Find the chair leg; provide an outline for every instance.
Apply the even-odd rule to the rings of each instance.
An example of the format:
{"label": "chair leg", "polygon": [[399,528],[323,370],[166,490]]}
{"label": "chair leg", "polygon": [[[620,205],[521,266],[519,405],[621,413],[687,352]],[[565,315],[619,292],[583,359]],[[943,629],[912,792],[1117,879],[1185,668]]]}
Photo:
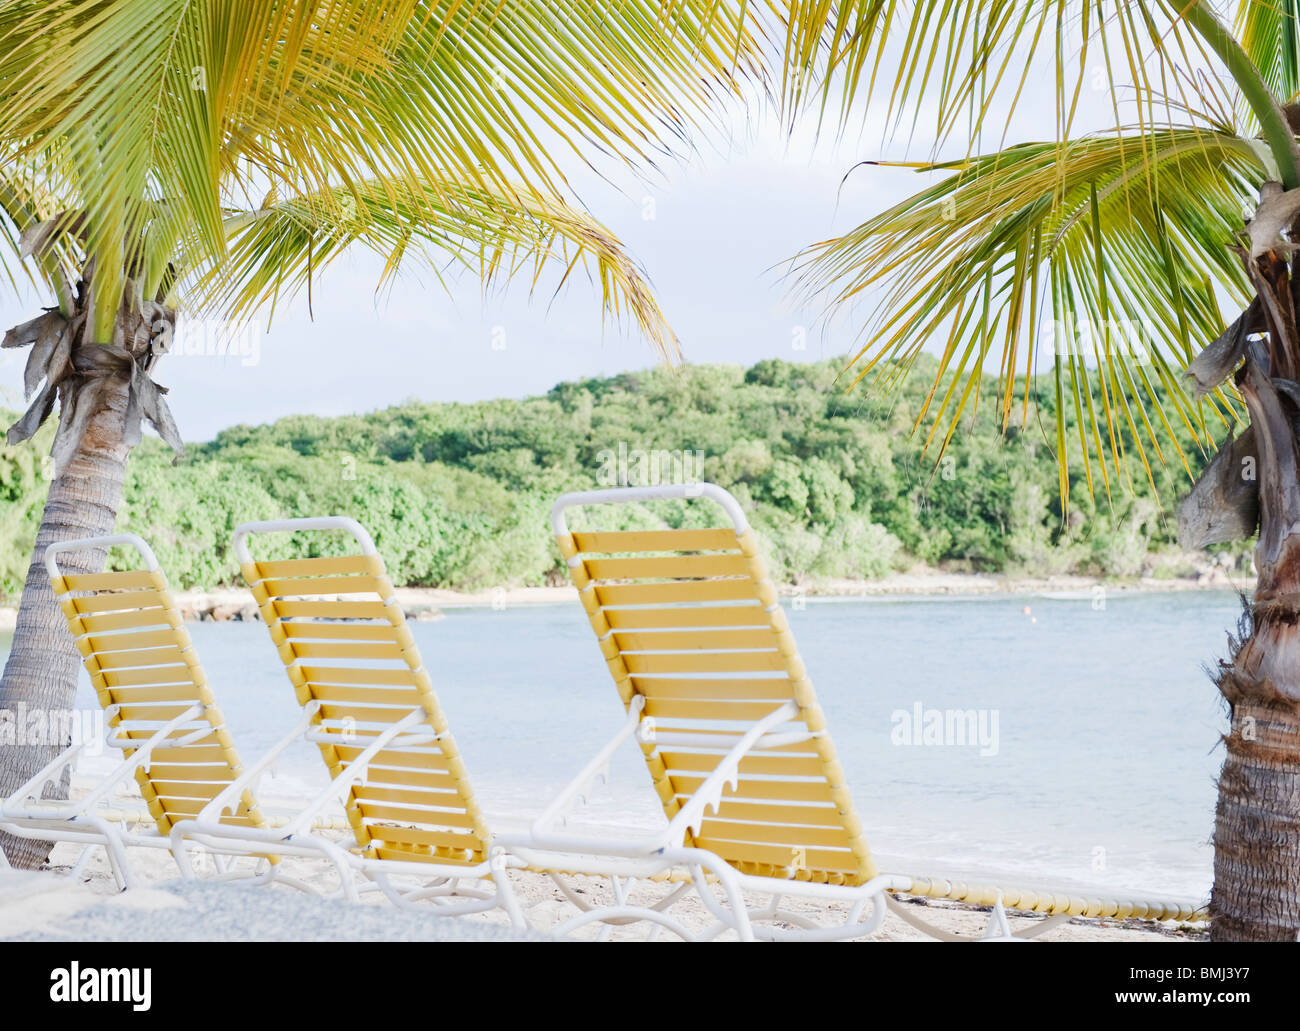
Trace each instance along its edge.
{"label": "chair leg", "polygon": [[1001,893],[999,893],[988,922],[979,939],[985,941],[997,941],[1020,940],[1014,938],[1003,906]]}
{"label": "chair leg", "polygon": [[100,828],[105,837],[105,849],[117,883],[120,891],[124,891],[138,887],[138,882],[130,865],[125,848],[118,833],[111,827],[106,824]]}
{"label": "chair leg", "polygon": [[509,919],[512,929],[521,933],[529,928],[508,876],[508,863],[505,855],[498,850],[490,858],[491,875],[496,887],[501,907]]}

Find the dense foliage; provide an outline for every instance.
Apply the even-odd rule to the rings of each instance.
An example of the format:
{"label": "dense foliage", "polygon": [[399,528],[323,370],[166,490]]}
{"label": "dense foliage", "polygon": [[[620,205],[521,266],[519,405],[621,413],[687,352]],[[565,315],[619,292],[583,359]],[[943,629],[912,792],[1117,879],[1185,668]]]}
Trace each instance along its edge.
{"label": "dense foliage", "polygon": [[[1022,427],[1003,431],[991,404],[981,403],[937,462],[937,447],[923,454],[924,434],[910,430],[924,398],[924,374],[891,399],[871,399],[840,389],[841,360],[799,364],[767,359],[753,366],[690,366],[674,371],[658,369],[560,384],[543,397],[464,404],[407,403],[370,414],[333,418],[294,415],[265,426],[237,426],[198,446],[176,468],[158,442],[147,439],[130,463],[120,523],[152,541],[175,584],[199,588],[234,582],[238,571],[229,546],[232,528],[244,520],[326,513],[352,514],[368,525],[399,584],[478,589],[499,585],[554,582],[561,574],[546,515],[556,494],[624,479],[698,477],[721,483],[740,497],[766,541],[774,568],[786,581],[877,577],[917,562],[978,571],[1087,572],[1127,577],[1151,569],[1153,554],[1172,546],[1175,504],[1190,482],[1181,464],[1153,468],[1154,490],[1141,466],[1132,462],[1130,486],[1073,483],[1064,520],[1051,438],[1051,395],[1042,390]],[[43,498],[43,436],[34,444],[0,451],[0,586],[11,596],[21,584]],[[627,526],[707,518],[698,503],[629,511],[620,517]],[[1193,470],[1205,459],[1189,447]]]}

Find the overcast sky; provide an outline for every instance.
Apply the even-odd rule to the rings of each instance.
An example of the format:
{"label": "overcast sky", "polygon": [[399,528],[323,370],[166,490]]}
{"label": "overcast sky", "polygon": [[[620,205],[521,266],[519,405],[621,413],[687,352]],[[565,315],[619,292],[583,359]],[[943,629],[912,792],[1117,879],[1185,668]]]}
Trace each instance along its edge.
{"label": "overcast sky", "polygon": [[[412,398],[429,401],[466,401],[537,394],[564,380],[647,367],[657,360],[647,344],[629,327],[602,325],[598,288],[575,276],[554,301],[549,289],[530,299],[527,277],[484,298],[476,277],[462,274],[449,292],[424,270],[412,268],[376,297],[380,263],[363,251],[335,263],[313,286],[313,320],[303,297],[277,311],[272,325],[242,339],[249,355],[229,357],[171,354],[159,365],[155,378],[171,389],[170,400],[186,440],[204,441],[226,426],[306,412],[329,415],[368,411]],[[645,267],[688,361],[751,364],[767,356],[803,360],[847,352],[860,325],[850,320],[828,332],[818,328],[814,312],[792,310],[779,265],[808,244],[842,232],[924,185],[922,176],[904,169],[858,168],[840,188],[846,172],[860,159],[906,156],[904,143],[885,144],[873,111],[859,140],[813,144],[810,130],[787,142],[774,117],[736,116],[730,142],[712,142],[690,161],[666,165],[660,179],[646,183],[624,174],[610,185],[575,167],[572,178],[589,210],[611,228]],[[1029,97],[1017,115],[1015,139],[1049,137],[1053,128],[1049,96]],[[18,406],[24,353],[0,352],[0,404]],[[28,319],[45,300],[33,294],[17,298],[7,288],[0,293],[0,326]],[[1081,126],[1111,123],[1109,96],[1095,92],[1084,96]],[[929,141],[917,139],[911,157],[928,157]],[[807,327],[805,350],[795,350],[799,326]]]}

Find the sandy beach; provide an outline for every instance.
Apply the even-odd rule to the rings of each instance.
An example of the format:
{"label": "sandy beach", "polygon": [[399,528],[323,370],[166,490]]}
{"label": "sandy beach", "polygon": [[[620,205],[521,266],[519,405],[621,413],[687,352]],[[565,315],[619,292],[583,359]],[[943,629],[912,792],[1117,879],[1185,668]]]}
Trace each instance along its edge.
{"label": "sandy beach", "polygon": [[[226,892],[204,920],[194,915],[195,900],[183,889],[177,891],[178,875],[173,861],[165,851],[137,849],[131,855],[147,886],[119,894],[101,854],[91,858],[77,883],[43,873],[40,888],[9,899],[0,890],[0,939],[49,940],[356,940],[418,937],[419,916],[406,911],[396,915],[381,898],[357,904],[306,896],[287,887],[238,887]],[[1043,934],[1037,941],[1106,941],[1187,942],[1205,939],[1203,930],[1189,925],[1077,918]],[[547,875],[517,870],[510,877],[531,925],[540,937],[576,912]],[[948,932],[978,938],[988,920],[988,911],[949,902],[911,899],[921,917]],[[435,907],[428,907],[428,938],[514,937],[501,913],[438,919]],[[891,913],[872,941],[925,941],[926,937]],[[293,874],[313,885],[332,885],[332,872],[322,864],[301,860],[285,860],[294,864]],[[65,874],[79,855],[79,847],[60,843],[52,856],[51,871]],[[700,927],[710,921],[701,905],[682,902],[672,911],[689,926]],[[606,884],[591,878],[573,878],[573,885],[588,896],[609,890]],[[1010,913],[1013,931],[1032,925],[1039,917]],[[615,938],[645,938],[644,926],[618,930]],[[294,915],[297,923],[267,920],[267,906],[280,915]],[[133,921],[124,914],[133,908],[147,910],[145,918]],[[296,899],[310,899],[309,905],[295,909]],[[121,921],[104,918],[122,913]],[[812,912],[805,903],[794,908]]]}
{"label": "sandy beach", "polygon": [[[284,886],[221,886],[200,876],[197,883],[181,881],[175,862],[165,849],[134,848],[129,855],[143,886],[119,893],[101,848],[94,849],[73,881],[67,876],[82,854],[82,846],[62,842],[55,847],[46,871],[37,874],[0,872],[0,940],[383,940],[467,940],[516,937],[501,911],[452,919],[438,917],[435,906],[397,913],[381,898],[371,897],[359,904],[306,894]],[[1205,924],[1075,918],[1040,935],[1036,941],[1117,941],[1184,942],[1205,940]],[[552,937],[551,929],[577,913],[548,874],[517,869],[509,876],[532,929],[529,935]],[[951,902],[900,896],[925,921],[949,933],[978,938],[989,921],[989,909]],[[337,883],[332,867],[321,861],[286,857],[282,870],[318,891],[331,892]],[[922,941],[930,939],[890,912],[872,941]],[[688,896],[673,907],[672,914],[693,930],[713,921],[696,898]],[[609,882],[589,877],[567,878],[570,887],[589,897],[607,897]],[[1012,930],[1026,929],[1042,918],[1032,914],[1009,913]],[[647,936],[644,924],[616,930],[613,938],[636,940]],[[291,814],[293,803],[280,799],[265,806],[268,814]],[[787,899],[793,911],[816,915],[816,904]],[[658,884],[639,888],[645,898],[659,898],[664,889]],[[84,793],[90,781],[79,776],[73,783],[73,795]],[[134,808],[130,798],[117,799],[123,809]],[[584,928],[580,937],[595,937],[595,930]],[[498,824],[498,833],[520,829]]]}

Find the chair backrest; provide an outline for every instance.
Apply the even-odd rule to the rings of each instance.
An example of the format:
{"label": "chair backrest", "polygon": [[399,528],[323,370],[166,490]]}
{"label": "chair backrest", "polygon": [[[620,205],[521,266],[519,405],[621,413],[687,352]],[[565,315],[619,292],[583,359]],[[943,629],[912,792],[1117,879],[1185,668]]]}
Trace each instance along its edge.
{"label": "chair backrest", "polygon": [[[759,542],[732,495],[714,484],[695,484],[673,487],[621,488],[564,495],[552,510],[556,538],[625,707],[638,695],[645,696],[643,719],[653,720],[653,732],[638,737],[666,815],[671,819],[717,766],[730,743],[786,702],[797,704],[798,717],[777,727],[780,733],[809,734],[805,740],[752,751],[741,761],[739,789],[726,791],[718,813],[710,811],[692,841],[745,872],[837,883],[859,884],[877,873],[812,686],[759,551]],[[733,524],[719,528],[570,532],[565,515],[573,507],[640,503],[665,498],[708,498],[720,504]]]}
{"label": "chair backrest", "polygon": [[[97,696],[119,738],[144,741],[196,703],[203,707],[200,715],[177,726],[135,773],[139,789],[161,833],[167,834],[175,822],[192,817],[242,773],[241,763],[166,580],[148,544],[133,534],[59,542],[47,548],[45,560],[51,583]],[[120,546],[135,549],[144,567],[128,571],[80,573],[61,568],[59,559],[89,552],[96,554]],[[237,811],[222,815],[222,823],[264,827],[264,819],[251,793],[244,791]],[[211,732],[189,738],[206,725]]]}
{"label": "chair backrest", "polygon": [[[365,529],[351,519],[329,517],[249,523],[236,529],[235,545],[242,569],[302,706],[317,704],[313,720],[320,751],[332,778],[341,774],[381,735],[418,708],[424,716],[372,756],[363,778],[352,788],[344,806],[358,845],[380,858],[470,865],[484,861],[489,833],[473,796],[468,775],[382,561]],[[259,561],[248,550],[249,537],[260,534],[310,531],[351,533],[362,553],[345,556]],[[410,737],[422,732],[423,744]]]}

